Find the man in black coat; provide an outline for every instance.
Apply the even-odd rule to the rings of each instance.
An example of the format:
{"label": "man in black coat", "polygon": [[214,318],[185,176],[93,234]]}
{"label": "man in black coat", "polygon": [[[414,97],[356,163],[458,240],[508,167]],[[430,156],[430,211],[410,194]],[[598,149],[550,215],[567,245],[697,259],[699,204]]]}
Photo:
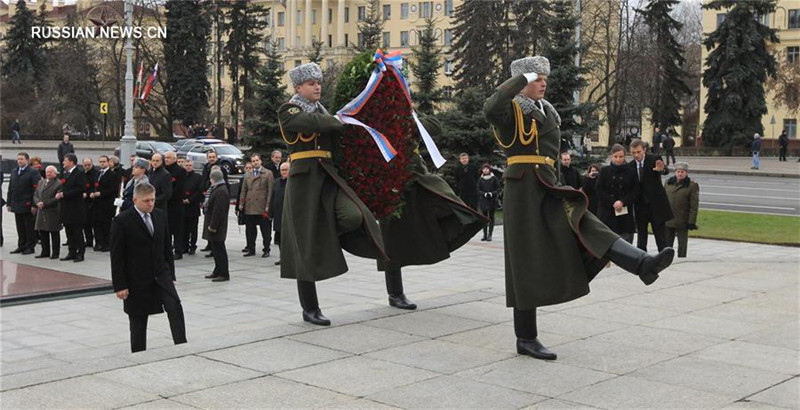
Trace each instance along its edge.
{"label": "man in black coat", "polygon": [[65,261],[70,260],[81,263],[84,259],[85,246],[83,238],[82,229],[86,221],[86,213],[83,195],[86,190],[86,181],[85,173],[77,167],[77,158],[75,154],[69,153],[64,156],[63,164],[64,170],[61,176],[62,185],[55,197],[60,203],[60,216],[66,232],[69,249],[68,254],[59,260]]}
{"label": "man in black coat", "polygon": [[11,254],[21,253],[25,255],[33,254],[36,241],[34,229],[34,224],[35,220],[32,211],[34,193],[41,178],[39,172],[29,165],[29,155],[25,152],[20,152],[17,157],[17,161],[18,167],[13,170],[10,176],[10,181],[7,194],[7,206],[9,211],[15,214],[15,220],[18,237],[18,246]]}
{"label": "man in black coat", "polygon": [[111,233],[111,270],[113,286],[117,297],[124,301],[124,310],[129,316],[132,352],[146,351],[146,335],[148,316],[166,310],[174,343],[177,344],[186,343],[184,315],[180,299],[173,283],[176,279],[167,223],[165,212],[154,207],[156,193],[153,186],[145,182],[134,187],[133,206],[113,219]]}
{"label": "man in black coat", "polygon": [[455,190],[457,194],[464,202],[468,206],[473,209],[477,208],[478,195],[477,184],[480,173],[476,165],[469,163],[469,155],[466,153],[461,153],[459,156],[460,165],[458,165],[455,174],[456,188]]}
{"label": "man in black coat", "polygon": [[93,210],[90,217],[94,230],[95,245],[94,250],[101,252],[106,252],[110,250],[110,230],[111,222],[116,212],[114,201],[119,195],[121,175],[113,169],[111,162],[107,156],[101,155],[99,159],[100,170],[94,184],[94,191],[90,193],[93,201]]}
{"label": "man in black coat", "polygon": [[672,219],[673,215],[665,190],[661,181],[661,175],[665,175],[669,172],[660,156],[645,153],[644,145],[641,140],[633,140],[630,146],[630,152],[634,159],[627,164],[636,171],[639,181],[639,194],[634,203],[634,207],[637,230],[637,247],[647,252],[648,232],[648,224],[651,225],[659,252],[668,246],[666,238],[665,222]]}
{"label": "man in black coat", "polygon": [[74,146],[69,142],[70,138],[69,133],[64,132],[62,142],[58,147],[57,152],[59,163],[63,165],[63,161],[66,154],[71,153],[75,153]]}
{"label": "man in black coat", "polygon": [[[280,252],[281,234],[281,229],[283,209],[283,202],[286,184],[288,180],[290,164],[287,162],[281,164],[279,168],[280,176],[272,186],[272,192],[270,197],[269,212],[269,216],[272,220],[273,229],[275,233],[274,236],[274,243],[278,246]],[[276,265],[280,265],[280,259],[274,263]]]}
{"label": "man in black coat", "polygon": [[[210,174],[212,166],[218,165],[218,154],[214,151],[209,151],[207,154],[207,162],[204,166],[202,171],[203,191],[207,190],[211,186],[210,179]],[[228,173],[224,167],[220,167],[222,172],[226,187],[230,190],[230,187],[228,177]]]}
{"label": "man in black coat", "polygon": [[182,254],[185,247],[183,230],[184,216],[184,210],[183,201],[185,198],[185,185],[187,177],[187,171],[177,163],[177,156],[174,151],[170,151],[164,154],[165,167],[171,176],[172,186],[172,194],[168,202],[168,220],[170,232],[173,237],[173,243],[175,252],[174,259],[178,260],[182,259]]}
{"label": "man in black coat", "polygon": [[173,186],[172,181],[172,177],[169,172],[165,169],[162,154],[154,153],[150,161],[151,169],[148,175],[149,183],[156,188],[156,199],[155,206],[163,211],[168,212],[168,203],[172,195],[172,190]]}
{"label": "man in black coat", "polygon": [[779,154],[779,161],[787,161],[786,156],[789,144],[789,139],[787,135],[785,128],[778,137],[779,147],[780,147]]}
{"label": "man in black coat", "polygon": [[576,189],[580,189],[583,183],[582,178],[578,170],[571,166],[571,155],[567,152],[562,152],[560,155],[561,159],[560,174],[560,181],[562,185],[571,187]]}
{"label": "man in black coat", "polygon": [[272,172],[273,174],[274,181],[278,181],[281,178],[280,169],[283,159],[283,155],[282,151],[278,150],[274,150],[271,154],[269,163],[265,164],[264,167]]}
{"label": "man in black coat", "polygon": [[[82,163],[86,181],[86,190],[83,195],[85,204],[86,216],[93,215],[94,210],[93,206],[94,202],[94,196],[92,195],[95,191],[95,185],[99,172],[95,168],[92,159],[89,157],[85,157]],[[83,226],[84,242],[86,247],[94,247],[93,220],[87,216],[85,225]]]}
{"label": "man in black coat", "polygon": [[184,249],[181,251],[186,251],[190,255],[194,255],[197,247],[198,230],[198,226],[200,214],[200,206],[204,200],[203,182],[202,176],[194,171],[193,161],[187,158],[184,163],[185,170],[187,171],[187,178],[184,185],[184,198],[182,201],[184,209],[184,220],[183,225],[184,241],[183,239]]}

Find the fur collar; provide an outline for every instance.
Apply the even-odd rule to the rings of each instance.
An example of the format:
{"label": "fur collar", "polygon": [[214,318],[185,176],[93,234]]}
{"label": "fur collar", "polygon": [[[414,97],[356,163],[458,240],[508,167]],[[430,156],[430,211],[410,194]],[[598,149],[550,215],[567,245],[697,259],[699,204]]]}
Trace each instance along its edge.
{"label": "fur collar", "polygon": [[303,97],[298,94],[294,94],[289,101],[289,103],[296,105],[302,109],[306,112],[311,113],[319,112],[325,114],[330,114],[320,102],[313,102]]}

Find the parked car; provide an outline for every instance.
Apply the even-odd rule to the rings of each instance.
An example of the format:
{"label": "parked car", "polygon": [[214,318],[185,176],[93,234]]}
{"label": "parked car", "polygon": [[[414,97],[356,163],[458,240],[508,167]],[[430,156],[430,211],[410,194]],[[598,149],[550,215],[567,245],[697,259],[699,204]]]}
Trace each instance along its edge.
{"label": "parked car", "polygon": [[213,144],[224,143],[224,141],[217,139],[206,139],[202,138],[196,139],[193,138],[189,139],[185,139],[175,142],[173,145],[179,152],[183,146],[190,145],[203,144],[208,145]]}
{"label": "parked car", "polygon": [[226,143],[208,144],[197,144],[193,146],[186,152],[185,157],[192,160],[195,165],[195,169],[201,169],[207,162],[207,153],[214,150],[218,155],[218,161],[221,167],[225,168],[229,175],[242,174],[244,169],[244,155],[241,150],[234,146]]}
{"label": "parked car", "polygon": [[[171,145],[165,142],[157,141],[137,141],[135,147],[137,157],[149,160],[151,159],[153,154],[156,153],[164,154],[169,151],[176,151],[176,149]],[[116,147],[113,155],[120,156],[120,147]]]}

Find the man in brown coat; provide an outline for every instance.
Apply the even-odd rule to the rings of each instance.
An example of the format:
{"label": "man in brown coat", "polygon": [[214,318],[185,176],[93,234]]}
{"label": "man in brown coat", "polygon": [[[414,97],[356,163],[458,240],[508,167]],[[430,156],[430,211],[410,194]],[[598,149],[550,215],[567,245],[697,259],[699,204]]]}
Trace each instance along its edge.
{"label": "man in brown coat", "polygon": [[203,238],[208,241],[215,262],[215,266],[213,272],[205,277],[215,282],[229,281],[230,280],[227,250],[226,251],[225,242],[227,235],[228,217],[228,213],[230,205],[230,194],[224,180],[223,173],[219,168],[211,169],[210,176],[211,185],[207,194],[208,199],[203,206],[205,214],[203,234]]}
{"label": "man in brown coat", "polygon": [[244,212],[245,217],[247,250],[244,257],[255,256],[255,244],[257,233],[257,228],[260,228],[263,244],[262,257],[267,258],[270,254],[271,230],[271,221],[268,216],[268,210],[274,177],[271,171],[263,168],[260,154],[251,155],[252,170],[245,175],[241,184],[241,199],[238,205],[240,212]]}

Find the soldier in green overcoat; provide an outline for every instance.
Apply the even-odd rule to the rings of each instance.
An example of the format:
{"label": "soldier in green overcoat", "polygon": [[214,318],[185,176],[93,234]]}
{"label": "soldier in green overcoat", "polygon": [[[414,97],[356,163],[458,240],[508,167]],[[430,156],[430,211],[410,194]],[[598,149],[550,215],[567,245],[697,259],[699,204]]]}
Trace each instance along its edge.
{"label": "soldier in green overcoat", "polygon": [[507,155],[508,165],[505,172],[504,219],[505,265],[507,306],[514,308],[514,321],[518,353],[552,361],[557,357],[537,340],[536,308],[570,301],[588,294],[590,281],[610,260],[624,269],[638,275],[647,286],[657,280],[659,272],[671,264],[675,252],[669,247],[653,257],[621,239],[587,210],[588,200],[582,191],[560,185],[556,166],[560,145],[560,117],[551,104],[544,99],[550,67],[547,58],[536,56],[514,61],[511,65],[512,78],[503,83],[485,103],[484,112],[494,129],[496,139]]}
{"label": "soldier in green overcoat", "polygon": [[341,275],[348,269],[342,250],[346,250],[354,255],[374,259],[386,259],[378,224],[373,215],[341,177],[332,160],[332,149],[338,141],[342,124],[320,104],[322,73],[318,64],[308,63],[292,69],[289,73],[297,93],[277,110],[282,135],[289,147],[291,163],[288,180],[285,190],[281,245],[281,277],[296,279],[304,320],[319,325],[327,326],[331,323],[321,312],[317,297],[315,282]]}
{"label": "soldier in green overcoat", "polygon": [[[378,260],[378,269],[385,272],[386,285],[390,305],[398,308],[411,310],[416,309],[416,305],[409,301],[404,293],[401,270],[403,266],[433,264],[449,258],[451,253],[462,246],[487,224],[487,219],[466,205],[440,176],[429,173],[422,156],[415,149],[415,155],[411,159],[410,169],[412,176],[406,186],[403,197],[404,204],[400,218],[385,217],[380,222],[384,244],[389,260]],[[441,125],[433,117],[426,117],[421,120],[431,135],[441,134]]]}

